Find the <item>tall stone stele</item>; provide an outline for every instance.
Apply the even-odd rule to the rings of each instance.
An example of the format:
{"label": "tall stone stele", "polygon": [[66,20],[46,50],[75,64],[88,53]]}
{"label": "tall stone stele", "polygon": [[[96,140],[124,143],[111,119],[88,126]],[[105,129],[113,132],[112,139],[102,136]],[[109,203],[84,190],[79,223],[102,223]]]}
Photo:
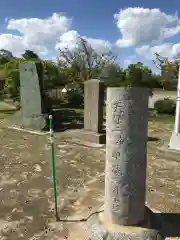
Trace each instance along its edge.
{"label": "tall stone stele", "polygon": [[105,89],[104,82],[97,79],[93,79],[86,81],[84,85],[84,128],[81,132],[80,134],[82,139],[85,141],[97,144],[104,144],[106,135],[105,136],[105,131],[103,131],[103,118],[104,98],[104,93]]}
{"label": "tall stone stele", "polygon": [[24,129],[39,130],[43,130],[47,127],[48,123],[48,116],[51,112],[51,108],[49,102],[47,101],[44,89],[43,74],[43,67],[41,63],[39,62],[31,62],[30,61],[26,62],[20,63],[20,103],[21,107],[20,111],[16,113],[13,117],[12,123],[17,126]]}
{"label": "tall stone stele", "polygon": [[136,87],[131,88],[107,88],[107,95],[106,118],[106,154],[105,177],[105,193],[104,212],[100,214],[96,214],[88,219],[89,235],[92,240],[97,239],[117,239],[131,239],[135,240],[140,239],[161,239],[160,235],[157,230],[151,229],[148,223],[147,216],[150,212],[145,206],[146,186],[147,151],[148,127],[148,107],[149,89]]}
{"label": "tall stone stele", "polygon": [[177,92],[176,107],[175,124],[174,129],[172,133],[170,141],[168,147],[171,151],[172,150],[180,151],[180,67],[179,70],[178,81]]}

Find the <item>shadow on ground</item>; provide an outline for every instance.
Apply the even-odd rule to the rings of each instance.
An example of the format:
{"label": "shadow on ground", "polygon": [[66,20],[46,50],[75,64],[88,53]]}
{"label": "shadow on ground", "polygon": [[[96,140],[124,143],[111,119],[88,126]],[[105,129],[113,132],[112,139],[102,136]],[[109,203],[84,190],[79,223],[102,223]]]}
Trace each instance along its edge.
{"label": "shadow on ground", "polygon": [[0,113],[11,114],[16,112],[18,110],[14,109],[0,109]]}
{"label": "shadow on ground", "polygon": [[151,142],[159,141],[160,139],[156,137],[152,137],[148,136],[148,141]]}
{"label": "shadow on ground", "polygon": [[160,219],[161,223],[160,229],[163,235],[167,237],[179,237],[180,235],[180,214],[178,213],[155,213],[156,217]]}
{"label": "shadow on ground", "polygon": [[84,126],[83,120],[84,121],[83,111],[78,109],[79,110],[73,109],[62,109],[60,110],[55,110],[53,111],[54,125],[54,130],[58,132],[62,132],[71,129],[82,129]]}

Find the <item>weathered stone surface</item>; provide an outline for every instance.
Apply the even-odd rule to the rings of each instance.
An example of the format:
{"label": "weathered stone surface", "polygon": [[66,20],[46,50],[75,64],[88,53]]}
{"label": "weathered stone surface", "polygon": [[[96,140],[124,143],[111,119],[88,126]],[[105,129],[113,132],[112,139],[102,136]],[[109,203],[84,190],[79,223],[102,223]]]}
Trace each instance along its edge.
{"label": "weathered stone surface", "polygon": [[97,79],[93,79],[86,82],[85,84],[84,107],[84,129],[88,131],[91,131],[99,133],[102,131],[103,125],[103,115],[104,95],[104,83],[101,81]]}
{"label": "weathered stone surface", "polygon": [[77,135],[78,135],[78,138],[82,141],[86,141],[95,144],[105,144],[106,140],[106,134],[104,130],[103,129],[103,117],[104,97],[104,93],[105,87],[103,82],[97,79],[92,79],[87,81],[84,85],[84,93],[85,91],[84,98],[84,129],[79,131]]}
{"label": "weathered stone surface", "polygon": [[173,133],[172,133],[170,141],[168,147],[169,150],[178,151],[179,153],[180,149],[180,133],[176,134],[173,130]]}
{"label": "weathered stone surface", "polygon": [[146,157],[147,153],[147,136],[148,114],[148,99],[149,93],[148,89],[142,88],[107,88],[107,107],[106,112],[107,116],[106,137],[106,153],[105,186],[105,214],[106,218],[111,220],[111,223],[123,225],[135,225],[144,220],[146,183],[146,171],[147,161]]}
{"label": "weathered stone surface", "polygon": [[83,130],[81,131],[82,130],[78,131],[78,135],[79,139],[83,140],[84,141],[95,143],[100,144],[104,144],[106,141],[106,134],[104,133],[98,133],[90,131],[85,131]]}
{"label": "weathered stone surface", "polygon": [[123,226],[110,223],[108,221],[104,220],[101,214],[95,214],[90,217],[87,222],[89,231],[89,235],[92,240],[105,240],[103,239],[110,240],[160,240],[165,239],[158,230],[154,229],[150,229],[143,226],[141,227]]}
{"label": "weathered stone surface", "polygon": [[178,84],[177,89],[177,93],[176,108],[175,123],[174,130],[173,130],[169,145],[170,146],[168,146],[170,150],[175,150],[180,151],[180,69],[179,71]]}
{"label": "weathered stone surface", "polygon": [[[60,234],[62,228],[60,228],[54,217],[54,205],[52,183],[49,139],[48,138],[8,129],[6,126],[10,114],[6,114],[6,120],[1,118],[5,116],[5,114],[0,113],[0,128],[1,132],[0,151],[1,176],[0,197],[1,226],[0,239],[16,240],[37,239],[35,240],[56,239],[66,238]],[[68,131],[55,133],[55,147],[58,195],[58,203],[60,208],[65,202],[65,209],[60,211],[60,217],[64,219],[78,219],[85,218],[100,208],[104,203],[104,175],[105,151],[99,149],[86,147],[66,142]],[[158,119],[157,122],[149,120],[149,128],[150,136],[160,138],[162,142],[156,142],[150,141],[148,144],[148,180],[147,199],[149,206],[158,210],[165,215],[166,221],[162,223],[163,228],[162,233],[169,239],[176,239],[180,238],[180,230],[179,226],[180,218],[178,213],[180,212],[180,203],[179,199],[180,193],[180,167],[179,154],[174,154],[158,150],[157,146],[160,146],[165,139],[169,140],[171,132],[171,124],[167,121],[163,122]],[[68,240],[89,240],[81,232],[80,224],[86,224],[86,222],[71,222],[63,227],[69,230]],[[27,194],[33,189],[37,189],[41,190],[38,197]],[[57,224],[55,229],[50,228],[47,232],[43,230],[47,223],[49,228],[50,222]],[[34,172],[34,165],[39,164],[42,168],[42,172]],[[75,193],[72,202],[72,195],[66,194],[69,190]],[[99,179],[92,184],[87,184],[87,182]],[[77,204],[76,200],[77,195],[79,203]],[[4,225],[6,232],[2,231]],[[33,216],[33,221],[28,220]],[[80,195],[76,194],[76,188]],[[79,234],[77,238],[73,234]],[[99,174],[102,177],[98,178]],[[58,224],[65,224],[61,222]]]}
{"label": "weathered stone surface", "polygon": [[48,105],[44,92],[43,77],[43,71],[42,66],[40,63],[30,62],[25,62],[20,64],[20,84],[21,106],[21,110],[17,113],[15,115],[13,119],[14,124],[18,125],[23,128],[35,129],[36,130],[43,130],[47,125],[48,118],[47,120],[48,113],[49,113],[51,109]]}

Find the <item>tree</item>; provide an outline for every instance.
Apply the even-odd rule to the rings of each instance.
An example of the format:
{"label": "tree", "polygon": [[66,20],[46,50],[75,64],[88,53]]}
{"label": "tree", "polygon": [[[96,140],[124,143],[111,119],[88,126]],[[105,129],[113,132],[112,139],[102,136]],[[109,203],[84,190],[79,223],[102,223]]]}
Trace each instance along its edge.
{"label": "tree", "polygon": [[18,100],[19,96],[20,85],[19,72],[19,60],[15,59],[13,59],[6,63],[4,67],[5,67],[5,92],[8,96],[14,100]]}
{"label": "tree", "polygon": [[152,88],[162,88],[162,79],[161,75],[153,74],[151,76],[151,80],[149,82],[149,87]]}
{"label": "tree", "polygon": [[57,64],[49,60],[47,61],[40,61],[43,63],[44,67],[44,75],[45,87],[47,88],[51,88],[61,86],[66,83],[65,78],[65,76],[63,72],[61,70],[57,65]]}
{"label": "tree", "polygon": [[169,63],[169,61],[167,57],[164,57],[157,53],[153,54],[155,55],[155,60],[153,60],[153,62],[156,66],[158,69],[162,71],[163,66]]}
{"label": "tree", "polygon": [[52,61],[48,61],[40,60],[37,54],[32,51],[28,50],[26,50],[24,54],[23,53],[24,58],[15,58],[11,52],[7,50],[4,49],[0,50],[0,76],[5,82],[5,87],[3,92],[8,96],[14,100],[18,100],[19,96],[20,86],[20,84],[19,63],[30,61],[38,61],[42,63],[44,68],[45,87],[47,88],[51,88],[59,86],[63,84],[66,79],[63,72],[59,70],[61,70],[58,65]]}
{"label": "tree", "polygon": [[100,79],[104,81],[105,85],[109,87],[117,87],[121,85],[122,84],[120,83],[125,81],[125,71],[117,64],[110,64],[108,65],[107,65],[103,68],[99,77]]}
{"label": "tree", "polygon": [[150,83],[152,74],[152,71],[146,66],[143,63],[139,62],[135,63],[137,64],[130,64],[126,70],[125,69],[126,75],[126,77],[122,83],[122,85],[129,86],[135,86],[150,87]]}
{"label": "tree", "polygon": [[25,51],[22,55],[23,58],[26,59],[40,59],[38,55],[34,52],[31,50],[25,50]]}
{"label": "tree", "polygon": [[4,64],[10,61],[10,60],[15,58],[12,53],[12,52],[9,51],[4,49],[1,49],[0,52],[0,64]]}
{"label": "tree", "polygon": [[77,47],[73,50],[68,49],[70,48],[60,49],[59,50],[58,64],[65,69],[66,72],[67,68],[69,73],[70,71],[70,77],[72,81],[79,82],[83,82],[94,77],[96,77],[100,74],[102,69],[107,65],[115,62],[116,61],[116,57],[114,56],[110,50],[105,53],[100,54],[95,50],[92,47],[84,38],[80,37],[79,37],[77,41]]}
{"label": "tree", "polygon": [[153,62],[156,66],[157,68],[161,70],[161,77],[162,77],[160,81],[163,89],[164,90],[166,84],[167,86],[168,82],[169,84],[171,80],[178,79],[179,69],[179,65],[180,55],[179,53],[174,57],[172,61],[171,61],[166,57],[162,57],[160,54],[156,53],[155,54],[155,58],[157,59],[153,60]]}

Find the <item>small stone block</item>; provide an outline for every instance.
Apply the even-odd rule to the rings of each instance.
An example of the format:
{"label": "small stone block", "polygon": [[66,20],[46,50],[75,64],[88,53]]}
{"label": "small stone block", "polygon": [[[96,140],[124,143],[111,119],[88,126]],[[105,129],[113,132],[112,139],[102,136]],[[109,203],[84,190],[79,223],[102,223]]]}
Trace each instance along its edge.
{"label": "small stone block", "polygon": [[98,144],[105,144],[106,142],[106,133],[98,133],[90,131],[83,130],[79,132],[79,138],[84,141],[90,142]]}

